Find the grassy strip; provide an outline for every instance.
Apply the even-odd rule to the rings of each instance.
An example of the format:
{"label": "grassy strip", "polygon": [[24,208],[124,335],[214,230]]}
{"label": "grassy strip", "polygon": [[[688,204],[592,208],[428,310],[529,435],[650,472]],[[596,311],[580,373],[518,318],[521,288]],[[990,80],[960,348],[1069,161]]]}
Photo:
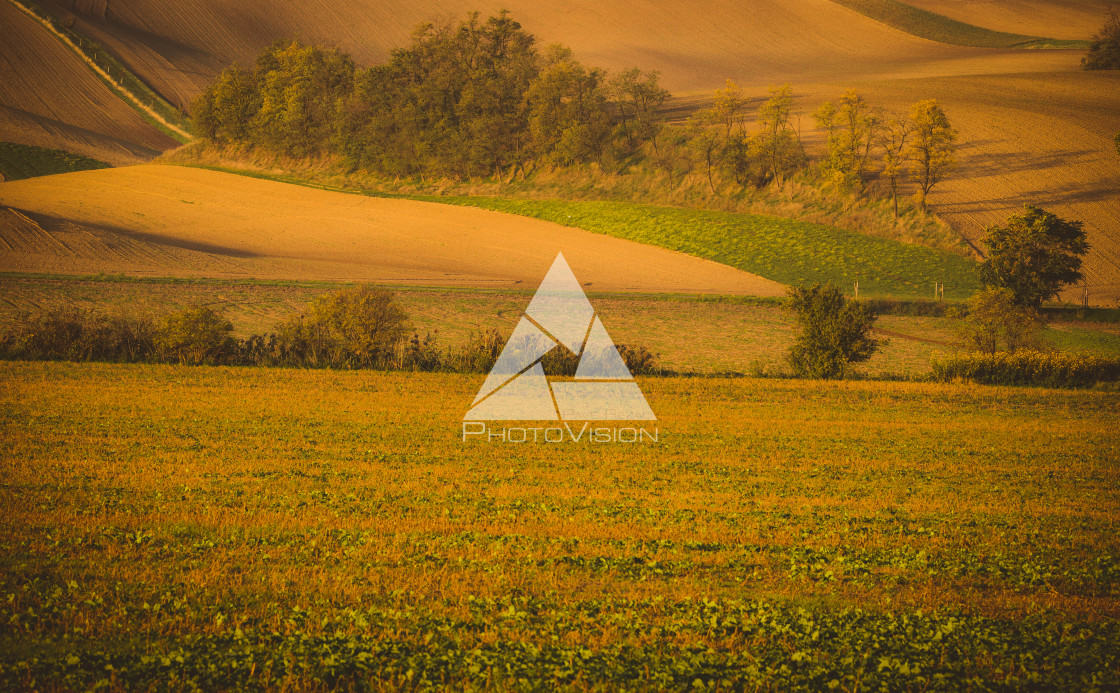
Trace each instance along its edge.
{"label": "grassy strip", "polygon": [[975,262],[943,251],[847,231],[839,228],[770,216],[668,207],[621,202],[512,200],[503,198],[411,196],[418,200],[462,205],[527,216],[607,235],[678,251],[725,264],[787,285],[834,284],[851,293],[858,281],[861,295],[915,298],[933,295],[935,283],[944,283],[946,298],[965,299],[979,288]]}
{"label": "grassy strip", "polygon": [[182,143],[193,141],[189,135],[193,130],[193,124],[187,116],[164,99],[102,47],[100,43],[86,37],[63,25],[50,13],[29,0],[7,0],[19,9],[31,15],[59,37],[73,51],[96,66],[95,75],[112,91],[133,108],[148,122],[165,134]]}
{"label": "grassy strip", "polygon": [[46,175],[93,169],[108,168],[109,164],[86,156],[61,150],[7,142],[0,142],[0,173],[4,180],[16,180]]}
{"label": "grassy strip", "polygon": [[947,252],[853,232],[825,225],[763,215],[680,208],[629,202],[598,201],[518,200],[499,197],[407,195],[313,183],[296,177],[199,164],[201,168],[332,191],[473,207],[526,216],[606,235],[678,251],[724,264],[785,284],[832,283],[851,293],[858,280],[860,295],[909,299],[932,297],[935,283],[944,284],[946,299],[965,299],[979,288],[975,262]]}
{"label": "grassy strip", "polygon": [[884,24],[919,37],[947,44],[972,47],[1031,49],[1087,49],[1090,45],[1088,40],[1062,40],[1000,32],[968,24],[894,0],[832,0],[837,3]]}

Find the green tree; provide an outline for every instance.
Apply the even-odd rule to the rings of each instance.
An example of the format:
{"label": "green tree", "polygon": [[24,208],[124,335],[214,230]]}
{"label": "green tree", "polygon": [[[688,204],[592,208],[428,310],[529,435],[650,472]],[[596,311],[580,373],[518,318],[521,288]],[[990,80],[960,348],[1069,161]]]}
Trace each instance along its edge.
{"label": "green tree", "polygon": [[1095,36],[1090,45],[1088,54],[1082,58],[1082,67],[1087,70],[1120,69],[1120,17],[1114,9],[1110,9],[1109,18],[1104,26]]}
{"label": "green tree", "polygon": [[250,122],[260,108],[260,100],[253,74],[240,68],[235,64],[222,71],[217,80],[196,99],[192,108],[192,115],[201,135],[208,140],[223,142],[242,142],[248,139]]}
{"label": "green tree", "polygon": [[844,378],[851,364],[868,360],[882,344],[870,336],[875,318],[862,303],[846,300],[838,288],[816,284],[811,287],[790,287],[787,307],[796,313],[802,330],[789,353],[789,360],[797,375],[815,378]]}
{"label": "green tree", "polygon": [[1011,291],[1018,305],[1037,309],[1045,301],[1056,297],[1064,285],[1080,281],[1083,277],[1080,268],[1089,247],[1081,222],[1064,220],[1037,207],[1026,204],[1024,214],[1011,216],[1002,226],[996,225],[987,229],[983,242],[987,249],[987,258],[980,266],[980,281],[986,287],[1005,288]]}
{"label": "green tree", "polygon": [[969,310],[968,315],[961,328],[961,334],[968,346],[983,353],[994,354],[1003,346],[1006,351],[1013,352],[1022,348],[1038,347],[1038,335],[1041,325],[1040,317],[1034,309],[1018,304],[1013,292],[1006,288],[988,288],[973,295],[968,302]]}
{"label": "green tree", "polygon": [[525,95],[529,110],[529,123],[534,149],[538,157],[553,164],[568,165],[589,161],[601,155],[611,130],[605,75],[602,70],[586,68],[572,57],[570,49],[554,45],[547,48],[545,59],[546,64]]}
{"label": "green tree", "polygon": [[916,198],[919,207],[924,210],[930,192],[935,185],[943,180],[956,167],[955,144],[957,133],[951,126],[945,113],[934,99],[914,103],[911,112],[912,131],[907,152],[907,157],[911,164],[911,177],[918,187]]}
{"label": "green tree", "polygon": [[630,68],[612,77],[609,82],[610,92],[618,110],[620,118],[619,126],[629,148],[634,151],[643,144],[654,139],[660,126],[658,111],[671,94],[659,85],[660,74],[656,71],[644,73],[637,68]]}

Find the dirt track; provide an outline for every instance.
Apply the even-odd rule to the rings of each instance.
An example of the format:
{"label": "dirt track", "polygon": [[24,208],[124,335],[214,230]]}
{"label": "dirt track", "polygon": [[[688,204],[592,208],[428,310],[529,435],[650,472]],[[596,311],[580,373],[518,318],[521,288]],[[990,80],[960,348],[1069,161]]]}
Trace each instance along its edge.
{"label": "dirt track", "polygon": [[0,271],[80,273],[116,272],[140,275],[352,280],[434,285],[535,287],[561,250],[582,282],[594,290],[781,295],[782,285],[728,267],[677,253],[531,219],[470,208],[342,194],[198,169],[150,165],[75,173],[0,184],[0,213]]}

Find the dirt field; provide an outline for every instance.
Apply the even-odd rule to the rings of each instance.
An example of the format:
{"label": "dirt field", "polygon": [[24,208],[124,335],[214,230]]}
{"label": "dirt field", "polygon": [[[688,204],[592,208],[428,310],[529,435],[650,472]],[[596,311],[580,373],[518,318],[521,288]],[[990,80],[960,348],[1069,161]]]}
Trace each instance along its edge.
{"label": "dirt field", "polygon": [[177,143],[150,125],[99,81],[79,59],[40,25],[7,2],[0,2],[0,23],[4,28],[4,39],[0,43],[0,140],[68,150],[118,165],[136,163],[146,160]]}
{"label": "dirt field", "polygon": [[1089,39],[1104,25],[1111,2],[1103,0],[905,0],[909,4],[966,23],[998,31],[1062,39]]}
{"label": "dirt field", "polygon": [[852,78],[907,77],[929,74],[968,74],[1043,69],[1055,56],[1004,53],[939,45],[890,28],[826,0],[776,0],[762,4],[718,0],[698,6],[662,0],[635,0],[624,3],[605,3],[582,0],[561,4],[511,0],[442,0],[369,2],[312,0],[278,5],[247,5],[229,0],[140,0],[119,5],[93,0],[48,0],[44,4],[61,17],[73,12],[79,30],[101,39],[133,69],[174,103],[184,105],[227,63],[251,64],[261,48],[276,39],[291,38],[343,48],[364,65],[385,60],[390,50],[406,43],[415,26],[426,21],[458,20],[474,9],[489,17],[504,7],[543,43],[560,42],[570,46],[581,61],[613,69],[634,66],[660,70],[666,86],[675,91],[712,88],[727,78],[748,82],[810,82]]}
{"label": "dirt field", "polygon": [[535,287],[561,250],[584,285],[599,290],[780,295],[783,286],[723,265],[664,250],[531,219],[475,209],[336,193],[198,169],[148,165],[74,173],[6,183],[0,186],[0,203],[7,206],[1,228],[0,271],[270,278],[379,281],[401,283],[477,286]]}

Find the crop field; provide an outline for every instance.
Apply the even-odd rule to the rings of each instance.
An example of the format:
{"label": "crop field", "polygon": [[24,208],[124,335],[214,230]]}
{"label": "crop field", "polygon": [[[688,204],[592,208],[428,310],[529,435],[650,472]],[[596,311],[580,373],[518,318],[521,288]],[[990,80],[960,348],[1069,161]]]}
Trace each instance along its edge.
{"label": "crop field", "polygon": [[107,163],[84,156],[60,150],[4,142],[0,142],[0,176],[7,181],[38,176],[108,167]]}
{"label": "crop field", "polygon": [[481,377],[235,368],[2,363],[0,367],[0,438],[7,453],[0,488],[0,620],[0,679],[5,687],[348,688],[764,688],[834,690],[1005,688],[1110,689],[1120,684],[1120,553],[1114,521],[1120,508],[1118,393],[909,384],[653,378],[639,380],[658,418],[658,443],[463,443],[459,421]]}
{"label": "crop field", "polygon": [[934,283],[945,283],[945,297],[964,298],[974,293],[978,286],[976,263],[955,254],[825,226],[776,217],[653,206],[619,202],[573,202],[449,196],[425,199],[519,214],[665,248],[716,261],[788,285],[831,283],[849,290],[857,281],[865,294],[907,297],[932,295]]}
{"label": "crop field", "polygon": [[513,287],[535,285],[561,250],[586,286],[595,290],[652,291],[781,295],[782,285],[708,260],[523,217],[403,200],[369,198],[186,167],[148,165],[84,172],[6,183],[0,189],[0,203],[16,210],[0,210],[0,236],[8,242],[0,257],[0,269],[6,271],[91,274],[99,272],[135,275],[369,281],[412,284]]}
{"label": "crop field", "polygon": [[34,20],[5,0],[0,3],[0,22],[4,27],[5,40],[0,43],[0,60],[5,66],[0,84],[0,140],[50,148],[59,148],[118,165],[139,163],[176,144],[175,140],[156,130],[98,79],[75,54]]}

